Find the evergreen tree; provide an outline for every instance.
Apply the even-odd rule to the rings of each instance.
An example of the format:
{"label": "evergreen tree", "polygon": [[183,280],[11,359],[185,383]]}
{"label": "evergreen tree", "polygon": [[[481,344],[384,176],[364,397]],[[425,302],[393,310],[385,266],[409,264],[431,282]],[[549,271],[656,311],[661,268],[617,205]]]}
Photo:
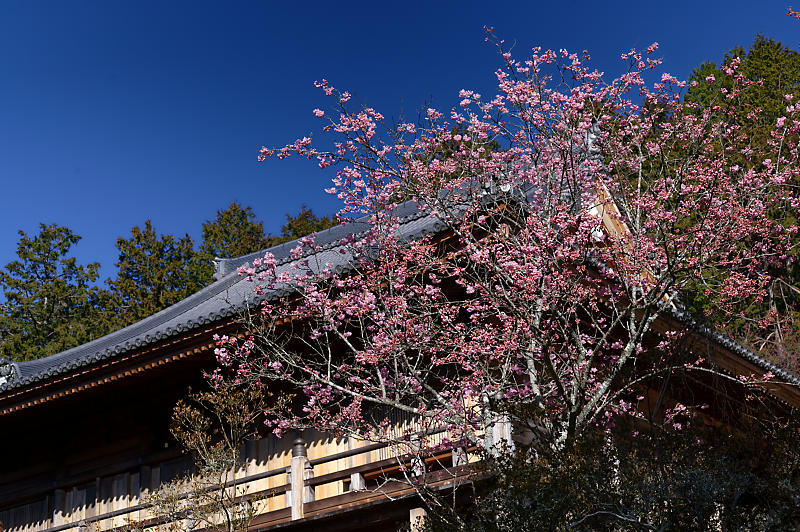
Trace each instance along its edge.
{"label": "evergreen tree", "polygon": [[[765,149],[769,131],[775,124],[777,119],[786,114],[787,101],[785,95],[800,92],[800,53],[762,35],[758,35],[748,51],[738,46],[726,53],[720,66],[713,62],[706,62],[694,70],[689,80],[691,85],[686,94],[685,101],[698,104],[704,109],[716,106],[727,109],[737,109],[735,120],[748,133],[756,148]],[[730,98],[720,92],[721,87],[732,91],[737,73],[743,76],[746,86],[737,97]],[[730,67],[737,58],[741,61],[733,76],[726,73],[725,67]],[[708,83],[709,76],[714,76],[714,84]]]}
{"label": "evergreen tree", "polygon": [[286,224],[282,226],[280,235],[265,235],[263,222],[257,219],[251,207],[244,207],[236,202],[232,202],[227,209],[218,211],[215,219],[203,222],[203,242],[200,248],[199,257],[202,262],[202,272],[204,283],[211,282],[213,271],[212,261],[215,257],[228,258],[237,257],[265,249],[337,225],[337,221],[330,216],[317,217],[312,210],[303,205],[296,217],[286,213]]}
{"label": "evergreen tree", "polygon": [[328,216],[318,217],[314,214],[312,210],[302,205],[297,215],[293,216],[286,214],[286,223],[281,229],[281,236],[269,236],[270,245],[275,245],[306,236],[312,233],[318,232],[333,226],[338,225],[336,219]]}
{"label": "evergreen tree", "polygon": [[206,220],[202,227],[202,242],[199,253],[199,257],[202,262],[203,282],[206,284],[211,282],[213,274],[213,259],[217,257],[224,258],[237,257],[267,248],[272,244],[265,234],[262,221],[257,221],[251,206],[244,207],[234,201],[224,210],[218,210],[215,220]]}
{"label": "evergreen tree", "polygon": [[[760,34],[748,50],[738,46],[726,53],[720,66],[712,62],[706,62],[694,70],[690,78],[691,85],[685,97],[687,104],[698,106],[698,113],[709,112],[744,132],[750,144],[745,151],[740,146],[723,154],[730,163],[745,168],[756,166],[766,160],[776,161],[787,154],[780,152],[781,143],[775,141],[775,126],[780,117],[787,116],[787,106],[795,104],[800,93],[800,53]],[[798,349],[797,334],[800,330],[800,267],[796,249],[790,253],[795,256],[782,267],[772,268],[768,273],[773,280],[767,297],[762,301],[743,301],[737,312],[740,318],[733,323],[724,324],[727,331],[744,343],[781,365],[795,371],[799,369],[790,355]],[[695,313],[717,316],[714,303],[706,298],[700,286],[686,297]],[[781,208],[772,208],[769,216],[786,227],[796,226],[798,222],[788,204]],[[732,76],[730,68],[739,62]],[[787,101],[787,95],[795,95],[791,102]],[[796,177],[793,185],[800,186]]]}
{"label": "evergreen tree", "polygon": [[96,287],[100,263],[81,265],[70,254],[71,248],[82,238],[64,226],[41,224],[39,234],[31,236],[21,231],[17,251],[18,259],[8,264],[0,274],[0,284],[6,300],[0,304],[0,357],[12,360],[31,360],[51,355],[76,346],[145,318],[187,297],[209,283],[213,272],[212,259],[217,256],[236,257],[264,249],[335,225],[336,221],[327,216],[319,218],[304,205],[296,216],[287,215],[280,236],[265,235],[262,222],[257,220],[251,208],[233,202],[227,209],[218,211],[216,218],[203,224],[203,242],[198,252],[189,236],[158,235],[148,219],[142,227],[132,227],[130,239],[118,238],[116,245],[119,251],[118,272],[115,278],[107,280],[109,290]]}
{"label": "evergreen tree", "polygon": [[101,310],[108,300],[108,293],[94,286],[100,265],[96,262],[84,266],[78,264],[76,258],[70,255],[71,248],[82,238],[65,227],[41,224],[39,233],[32,236],[21,230],[17,251],[18,259],[7,264],[0,274],[0,282],[6,301],[0,305],[0,356],[17,361],[41,358],[79,345],[108,332],[110,325],[103,317]]}
{"label": "evergreen tree", "polygon": [[108,279],[108,284],[114,296],[116,306],[123,325],[133,323],[153,314],[187,297],[204,286],[203,266],[189,234],[177,239],[172,235],[157,235],[150,220],[146,220],[143,230],[137,226],[132,227],[130,239],[118,238],[116,245],[119,251],[118,272],[116,279]]}
{"label": "evergreen tree", "polygon": [[268,247],[269,243],[264,231],[263,222],[257,220],[251,206],[244,207],[236,202],[232,202],[227,209],[217,211],[216,217],[213,221],[209,220],[203,223],[202,236],[203,240],[199,253],[205,258],[212,259],[216,257],[228,258],[242,256]]}

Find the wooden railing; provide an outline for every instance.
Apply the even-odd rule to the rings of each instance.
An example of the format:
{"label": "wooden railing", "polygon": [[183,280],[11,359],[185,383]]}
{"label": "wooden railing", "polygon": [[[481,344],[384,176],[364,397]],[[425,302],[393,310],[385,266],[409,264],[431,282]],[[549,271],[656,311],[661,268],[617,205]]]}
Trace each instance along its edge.
{"label": "wooden railing", "polygon": [[[293,441],[290,465],[245,476],[221,485],[211,486],[206,489],[223,489],[239,487],[276,477],[280,475],[286,475],[286,481],[279,485],[245,493],[237,498],[237,502],[274,498],[285,494],[286,499],[282,509],[258,512],[255,519],[263,525],[269,526],[282,522],[303,519],[311,507],[322,507],[319,501],[358,492],[369,493],[368,482],[379,477],[387,481],[389,474],[406,467],[413,468],[417,467],[411,454],[393,452],[391,458],[369,461],[369,454],[389,447],[384,443],[373,443],[313,459],[308,459],[306,443],[301,437]],[[155,504],[151,502],[145,502],[43,529],[47,532],[105,530],[124,530],[126,526],[120,526],[114,519],[127,516],[129,522],[135,522],[137,529],[151,528],[168,522],[164,517],[155,516],[137,521],[131,518],[139,512],[151,510]],[[314,477],[314,467],[366,454],[365,463]],[[466,451],[460,450],[456,452],[447,452],[425,459],[429,463],[447,464],[450,469],[459,469],[466,465]],[[315,489],[339,481],[349,483],[348,489],[338,495],[324,496],[317,500],[315,496]],[[186,492],[178,498],[187,498],[192,495]],[[402,487],[394,486],[395,492]]]}

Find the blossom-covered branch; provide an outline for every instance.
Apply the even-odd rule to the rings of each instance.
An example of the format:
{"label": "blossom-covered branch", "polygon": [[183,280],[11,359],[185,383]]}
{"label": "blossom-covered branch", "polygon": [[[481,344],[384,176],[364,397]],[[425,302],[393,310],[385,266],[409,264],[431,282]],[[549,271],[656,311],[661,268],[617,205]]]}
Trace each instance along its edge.
{"label": "blossom-covered branch", "polygon": [[[334,111],[314,110],[332,144],[324,149],[305,137],[280,149],[262,149],[261,157],[301,155],[338,170],[330,191],[344,203],[338,217],[344,223],[357,218],[366,228],[339,243],[335,265],[311,237],[299,240],[291,264],[278,264],[271,255],[239,271],[253,280],[257,293],[272,295],[250,319],[247,340],[226,339],[217,351],[221,364],[236,368],[240,379],[263,385],[281,384],[299,392],[292,406],[268,414],[276,431],[306,426],[393,444],[436,431],[445,433],[431,445],[491,445],[492,426],[503,421],[535,428],[538,444],[551,448],[569,446],[589,430],[607,428],[616,413],[635,413],[647,379],[675,369],[708,371],[704,361],[671,347],[682,335],[655,327],[681,307],[681,295],[697,289],[716,302],[719,312],[734,312],[736,301],[764,297],[770,266],[788,260],[796,232],[768,215],[776,209],[797,213],[798,141],[800,126],[792,95],[787,95],[787,113],[776,122],[770,145],[774,158],[759,157],[723,107],[705,108],[680,101],[685,84],[668,73],[658,74],[657,44],[622,54],[623,74],[610,80],[588,65],[588,54],[536,49],[525,60],[516,59],[496,40],[504,65],[496,71],[499,92],[488,99],[471,90],[460,91],[460,104],[447,112],[429,108],[420,123],[390,123],[372,107],[351,110],[352,98],[323,80],[316,85],[334,101]],[[735,97],[738,86],[720,89],[720,98]]]}

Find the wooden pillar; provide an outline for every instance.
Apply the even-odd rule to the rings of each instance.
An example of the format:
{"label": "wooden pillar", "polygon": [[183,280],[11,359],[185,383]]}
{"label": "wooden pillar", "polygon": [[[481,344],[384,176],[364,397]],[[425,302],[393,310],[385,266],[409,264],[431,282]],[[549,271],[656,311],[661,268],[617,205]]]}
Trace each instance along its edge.
{"label": "wooden pillar", "polygon": [[[306,485],[304,481],[303,494],[303,502],[305,503],[314,502],[315,498],[315,487]],[[306,481],[313,479],[314,475],[313,471],[313,467],[308,459],[306,459],[304,467],[304,473],[303,477],[305,482]]]}
{"label": "wooden pillar", "polygon": [[512,438],[512,428],[511,423],[508,418],[508,416],[503,415],[498,417],[492,427],[492,437],[494,445],[497,446],[504,447],[506,451],[513,449],[514,445]]}
{"label": "wooden pillar", "polygon": [[410,450],[412,454],[411,461],[411,474],[415,477],[421,477],[426,473],[426,468],[424,460],[422,456],[422,447],[419,441],[420,438],[418,434],[411,435]]}
{"label": "wooden pillar", "polygon": [[[354,473],[350,475],[350,482],[349,491],[354,492],[361,491],[366,489],[366,483],[362,473]],[[348,467],[356,467],[362,465],[367,462],[362,455],[356,455],[348,458]],[[353,436],[348,436],[348,451],[357,448],[358,442]]]}
{"label": "wooden pillar", "polygon": [[410,519],[410,528],[411,532],[420,532],[424,529],[424,525],[426,517],[426,512],[424,508],[419,507],[415,508],[412,508],[409,515]]}
{"label": "wooden pillar", "polygon": [[291,464],[287,471],[290,488],[287,492],[287,506],[291,508],[291,516],[292,520],[302,519],[304,515],[303,503],[314,502],[314,488],[310,486],[305,486],[305,481],[313,478],[313,469],[307,457],[306,444],[302,437],[299,437],[293,442]]}
{"label": "wooden pillar", "polygon": [[498,457],[503,451],[507,452],[514,449],[514,442],[512,438],[512,425],[508,415],[497,413],[487,409],[487,425],[484,440],[485,449],[493,456]]}

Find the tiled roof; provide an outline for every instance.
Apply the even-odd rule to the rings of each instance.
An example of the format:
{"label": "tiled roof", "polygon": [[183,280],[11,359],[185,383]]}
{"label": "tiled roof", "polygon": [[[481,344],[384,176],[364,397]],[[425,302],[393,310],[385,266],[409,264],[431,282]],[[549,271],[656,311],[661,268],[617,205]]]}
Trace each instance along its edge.
{"label": "tiled roof", "polygon": [[[327,263],[340,273],[350,268],[352,257],[341,240],[352,236],[357,238],[369,228],[368,221],[362,219],[318,232],[314,243],[322,249],[293,260],[289,251],[297,246],[297,240],[234,259],[217,259],[214,283],[183,300],[137,323],[90,342],[42,359],[13,363],[0,359],[0,394],[93,364],[179,335],[183,332],[236,316],[237,312],[261,299],[278,298],[286,292],[278,288],[258,297],[254,294],[253,285],[235,271],[238,267],[249,264],[269,251],[276,257],[278,273],[290,270],[293,263],[308,260],[312,270]],[[688,313],[673,311],[674,317],[709,339],[766,371],[772,372],[781,381],[800,386],[800,379],[777,367],[733,341],[698,323]],[[399,236],[406,239],[413,239],[443,231],[445,226],[439,219],[420,209],[411,201],[399,206],[395,212],[400,223]]]}
{"label": "tiled roof", "polygon": [[733,340],[708,327],[697,322],[693,316],[687,312],[679,310],[673,310],[670,314],[689,329],[695,331],[712,342],[723,347],[732,353],[752,363],[766,372],[770,372],[776,377],[776,381],[790,384],[794,386],[800,387],[800,379],[795,376],[762,358]]}
{"label": "tiled roof", "polygon": [[[314,243],[322,249],[308,254],[295,261],[291,258],[290,250],[298,245],[296,240],[238,258],[217,260],[215,282],[185,299],[139,322],[87,343],[42,359],[13,363],[0,360],[0,394],[120,355],[178,335],[196,328],[235,316],[238,311],[260,299],[279,298],[284,292],[280,289],[272,290],[259,298],[254,293],[252,284],[236,273],[237,267],[251,263],[268,251],[274,255],[278,264],[277,272],[288,271],[294,262],[307,259],[311,268],[328,263],[338,272],[348,269],[352,255],[340,252],[346,248],[342,241],[345,237],[362,235],[370,226],[364,219],[344,224],[318,232]],[[444,227],[438,219],[418,209],[416,205],[410,202],[398,207],[395,213],[400,223],[400,232],[403,237],[412,239],[441,231]]]}

